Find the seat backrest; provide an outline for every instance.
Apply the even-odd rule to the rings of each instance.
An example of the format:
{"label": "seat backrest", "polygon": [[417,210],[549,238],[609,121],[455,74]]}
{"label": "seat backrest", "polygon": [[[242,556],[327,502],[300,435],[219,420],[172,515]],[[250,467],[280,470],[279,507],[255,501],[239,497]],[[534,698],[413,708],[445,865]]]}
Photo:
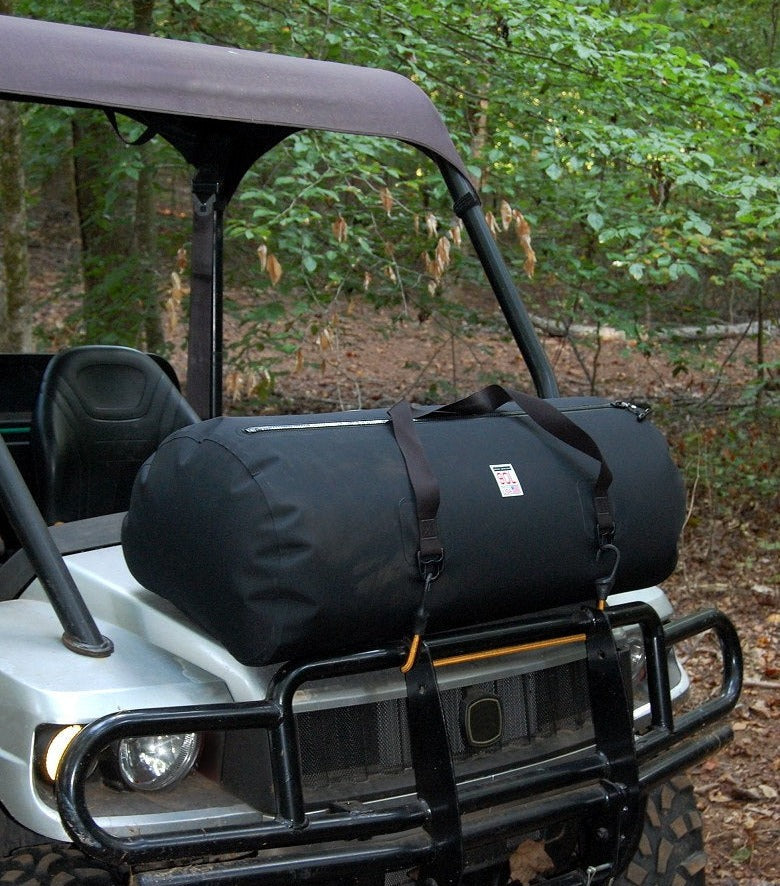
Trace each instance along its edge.
{"label": "seat backrest", "polygon": [[43,377],[33,411],[31,435],[31,452],[37,487],[37,498],[44,517],[49,524],[127,510],[133,482],[139,467],[165,437],[178,428],[199,421],[198,416],[160,365],[151,357],[134,349],[116,346],[82,346],[63,352],[52,358]]}

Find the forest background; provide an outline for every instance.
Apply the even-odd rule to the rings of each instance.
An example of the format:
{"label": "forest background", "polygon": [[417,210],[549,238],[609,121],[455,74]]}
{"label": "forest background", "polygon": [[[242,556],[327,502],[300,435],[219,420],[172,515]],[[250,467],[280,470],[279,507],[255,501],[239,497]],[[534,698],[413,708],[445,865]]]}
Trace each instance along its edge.
{"label": "forest background", "polygon": [[[561,377],[564,393],[626,394],[650,400],[687,474],[690,502],[680,582],[693,596],[743,612],[745,635],[760,653],[751,666],[758,704],[741,709],[754,743],[766,745],[765,725],[777,748],[780,518],[778,483],[778,323],[780,283],[780,2],[774,0],[566,2],[503,0],[458,4],[436,0],[0,0],[1,13],[394,69],[414,80],[434,99],[471,173],[490,223]],[[516,380],[522,368],[508,353],[500,318],[483,295],[478,270],[432,164],[409,146],[309,132],[289,138],[249,172],[226,220],[227,292],[231,315],[224,382],[232,409],[338,409],[408,396],[440,402],[472,383]],[[190,172],[160,140],[127,149],[97,112],[0,103],[0,350],[52,350],[83,341],[115,342],[161,352],[180,365],[187,294]],[[774,856],[779,835],[777,815],[740,825],[735,845],[713,842],[724,876],[770,878],[761,846]],[[726,803],[740,801],[722,785],[740,782],[738,756],[710,780]],[[762,777],[771,806],[780,774]],[[130,120],[119,125],[130,142],[141,132]],[[338,375],[329,388],[320,380],[325,369]]]}

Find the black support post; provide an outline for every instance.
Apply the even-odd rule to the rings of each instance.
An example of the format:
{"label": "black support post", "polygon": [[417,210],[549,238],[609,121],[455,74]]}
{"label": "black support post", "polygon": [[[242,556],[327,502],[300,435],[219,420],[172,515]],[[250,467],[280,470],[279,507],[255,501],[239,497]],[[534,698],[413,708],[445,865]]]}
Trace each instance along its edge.
{"label": "black support post", "polygon": [[559,396],[558,385],[552,368],[493,236],[488,227],[478,198],[471,185],[457,169],[443,162],[440,168],[454,201],[455,210],[463,222],[530,373],[538,395],[544,398],[554,398]]}
{"label": "black support post", "polygon": [[63,643],[74,652],[93,657],[105,657],[113,652],[113,643],[100,633],[62,557],[2,436],[0,436],[0,503],[24,548],[63,627]]}
{"label": "black support post", "polygon": [[215,417],[222,414],[223,297],[223,227],[224,199],[219,179],[207,170],[200,170],[193,180],[193,220],[190,301],[189,339],[186,392],[187,398],[201,418]]}

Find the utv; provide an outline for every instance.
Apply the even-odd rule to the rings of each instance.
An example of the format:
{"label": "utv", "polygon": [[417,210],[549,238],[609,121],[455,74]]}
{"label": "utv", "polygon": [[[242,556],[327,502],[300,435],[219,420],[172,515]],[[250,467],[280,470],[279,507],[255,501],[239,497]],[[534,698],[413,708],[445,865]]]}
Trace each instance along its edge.
{"label": "utv", "polygon": [[[646,467],[642,449],[617,483],[625,434],[651,425],[633,403],[566,402],[496,246],[462,161],[430,101],[413,83],[387,72],[0,16],[0,98],[120,112],[169,142],[193,168],[192,261],[186,401],[168,364],[129,349],[85,346],[56,355],[3,355],[0,473],[4,550],[0,572],[0,883],[66,884],[359,883],[663,883],[704,882],[701,823],[684,770],[730,740],[730,727],[715,723],[736,704],[741,684],[741,651],[734,627],[715,609],[676,619],[657,582],[673,568],[653,546],[669,524],[678,532],[679,504],[636,521],[636,498],[652,509],[668,492],[631,482]],[[224,209],[250,165],[290,134],[308,128],[396,139],[417,147],[437,165],[527,365],[537,397],[490,392],[478,418],[460,406],[437,417],[405,405],[406,449],[391,458],[395,496],[410,506],[412,539],[400,580],[379,567],[371,617],[363,619],[348,562],[343,582],[313,567],[305,584],[294,569],[312,553],[299,536],[277,579],[289,586],[281,603],[258,597],[254,582],[266,581],[266,561],[249,564],[230,598],[240,554],[220,536],[219,519],[236,513],[219,458],[180,477],[175,446],[197,448],[232,420],[242,440],[273,441],[273,465],[297,458],[300,471],[323,449],[334,474],[345,460],[392,450],[391,418],[380,410],[319,418],[222,419],[222,226]],[[567,518],[568,492],[544,500],[518,543],[499,538],[476,554],[485,586],[471,577],[460,547],[501,509],[480,504],[462,451],[449,462],[432,451],[477,437],[474,451],[487,450],[499,428],[521,427],[537,465],[524,475],[507,462],[527,459],[521,450],[484,466],[496,501],[531,504],[533,484],[572,475],[577,517]],[[675,644],[707,630],[719,640],[721,688],[713,698],[681,711],[690,683],[674,652]],[[367,539],[379,509],[349,538],[339,533],[339,508],[318,519],[323,500],[313,493],[271,515],[324,537],[333,532],[339,569]],[[192,526],[183,497],[201,482],[212,491],[190,499],[216,516],[207,527]],[[252,640],[275,632],[277,620],[293,631],[287,643],[257,652]],[[461,518],[441,549],[427,546],[438,522],[445,538],[453,498]],[[392,521],[378,528],[379,554],[395,557]],[[322,598],[310,624],[298,612],[315,594]],[[167,508],[176,518],[145,522],[150,511]],[[238,535],[249,539],[266,531],[248,521]],[[328,466],[312,473],[312,483],[325,483]],[[407,595],[398,619],[396,582]],[[637,550],[648,562],[630,575]],[[335,635],[318,628],[320,617],[334,624]]]}

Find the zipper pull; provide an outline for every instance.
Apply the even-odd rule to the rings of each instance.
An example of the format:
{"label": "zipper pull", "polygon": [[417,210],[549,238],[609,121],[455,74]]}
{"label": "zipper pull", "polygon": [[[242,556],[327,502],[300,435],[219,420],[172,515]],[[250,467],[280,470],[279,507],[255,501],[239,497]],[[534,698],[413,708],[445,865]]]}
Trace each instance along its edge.
{"label": "zipper pull", "polygon": [[624,409],[632,413],[636,418],[638,422],[642,421],[650,414],[652,407],[646,404],[637,404],[627,401],[618,400],[616,401],[612,401],[610,405],[616,408]]}

